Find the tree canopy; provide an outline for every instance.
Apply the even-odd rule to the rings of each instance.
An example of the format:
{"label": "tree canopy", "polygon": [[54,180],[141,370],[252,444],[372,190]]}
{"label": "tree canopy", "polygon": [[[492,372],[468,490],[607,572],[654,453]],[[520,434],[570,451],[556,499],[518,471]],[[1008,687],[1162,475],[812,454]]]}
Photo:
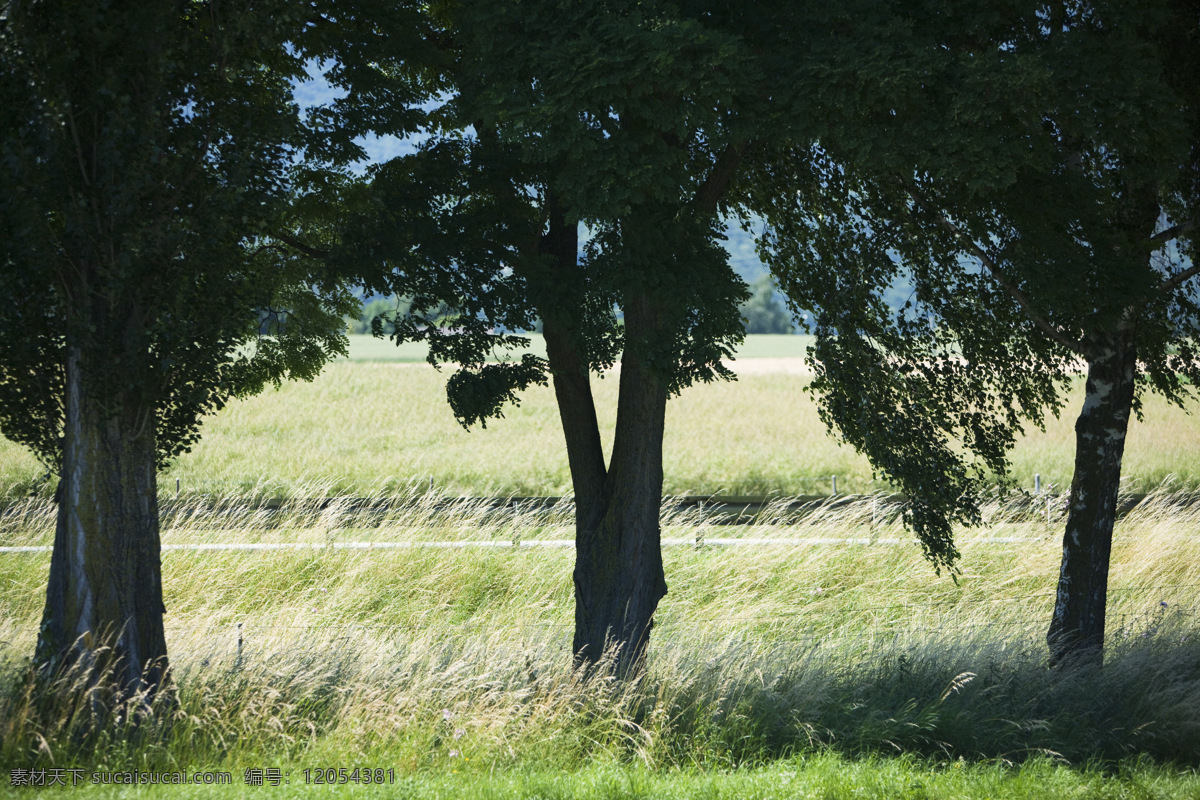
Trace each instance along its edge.
{"label": "tree canopy", "polygon": [[[1005,476],[1008,451],[1025,425],[1042,426],[1046,411],[1057,414],[1081,370],[1087,373],[1056,612],[1049,636],[1053,657],[1099,650],[1112,528],[1125,432],[1147,389],[1180,403],[1200,378],[1195,337],[1200,330],[1195,239],[1200,148],[1199,8],[1195,2],[958,5],[949,14],[937,4],[912,4],[896,37],[876,45],[888,53],[885,67],[862,75],[889,88],[887,103],[830,110],[831,129],[818,143],[793,149],[778,170],[794,178],[793,193],[763,196],[764,215],[772,225],[763,249],[793,302],[817,309],[816,383],[822,414],[912,499],[908,517],[935,563],[953,568],[957,557],[951,523],[978,521],[980,493],[993,475]],[[882,296],[896,282],[912,282],[914,294],[898,313],[883,303]]]}
{"label": "tree canopy", "polygon": [[331,355],[344,352],[337,316],[350,299],[307,264],[268,245],[288,217],[290,160],[303,144],[301,127],[291,102],[291,82],[304,73],[299,58],[286,54],[282,42],[300,20],[281,5],[235,9],[218,2],[135,10],[100,9],[89,4],[6,4],[0,41],[6,77],[0,218],[6,224],[3,281],[15,303],[0,309],[5,357],[0,364],[0,422],[6,436],[28,445],[56,470],[61,456],[62,380],[67,340],[105,366],[87,370],[87,380],[103,395],[137,392],[156,406],[158,457],[169,460],[195,441],[199,418],[234,395],[251,393],[287,377],[312,378]]}
{"label": "tree canopy", "polygon": [[275,240],[295,223],[293,163],[308,140],[292,100],[292,82],[304,73],[301,55],[288,45],[306,19],[294,4],[202,2],[157,4],[29,3],[0,3],[0,90],[5,111],[0,124],[0,283],[7,301],[0,308],[0,431],[29,447],[59,476],[59,519],[38,659],[50,665],[111,643],[123,687],[159,682],[165,673],[155,469],[196,442],[201,418],[229,400],[285,378],[312,378],[329,357],[345,351],[343,316],[354,300],[316,261],[298,258]]}

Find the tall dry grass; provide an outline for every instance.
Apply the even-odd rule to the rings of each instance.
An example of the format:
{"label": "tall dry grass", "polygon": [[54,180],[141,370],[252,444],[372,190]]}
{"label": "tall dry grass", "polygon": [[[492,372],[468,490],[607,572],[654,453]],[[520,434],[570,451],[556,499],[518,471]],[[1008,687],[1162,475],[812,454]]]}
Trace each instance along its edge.
{"label": "tall dry grass", "polygon": [[[831,749],[854,755],[897,752],[1019,761],[1036,756],[1080,762],[1140,755],[1193,764],[1200,758],[1200,640],[1193,599],[1200,580],[1200,507],[1164,493],[1146,502],[1118,524],[1114,553],[1108,654],[1103,670],[1049,671],[1041,639],[1052,599],[1059,550],[1057,525],[996,503],[984,530],[962,533],[963,571],[957,582],[935,576],[897,524],[872,513],[870,501],[790,519],[778,514],[736,529],[720,528],[696,510],[664,519],[666,539],[770,539],[777,544],[666,547],[668,594],[661,606],[644,678],[632,683],[581,680],[569,668],[572,551],[529,544],[569,536],[569,518],[524,512],[513,518],[476,504],[441,505],[428,496],[369,520],[310,501],[274,515],[229,502],[223,515],[198,506],[174,517],[164,532],[165,544],[249,542],[314,545],[301,550],[164,552],[168,634],[176,687],[173,703],[158,699],[142,725],[95,727],[80,675],[67,676],[51,691],[39,691],[27,673],[49,564],[45,554],[0,555],[0,761],[7,765],[134,763],[157,769],[220,763],[236,767],[286,761],[395,764],[397,769],[523,767],[576,768],[617,759],[661,767],[748,765],[798,752]],[[33,504],[3,524],[3,545],[48,543],[52,515]],[[362,550],[327,546],[363,541],[425,544],[407,549]],[[505,547],[433,548],[434,541],[488,541]]]}

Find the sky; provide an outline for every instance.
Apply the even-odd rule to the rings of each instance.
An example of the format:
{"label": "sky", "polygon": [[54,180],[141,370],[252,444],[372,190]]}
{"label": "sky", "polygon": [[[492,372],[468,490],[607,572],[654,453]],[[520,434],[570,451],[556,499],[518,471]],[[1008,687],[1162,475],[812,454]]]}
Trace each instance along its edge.
{"label": "sky", "polygon": [[[310,80],[293,84],[294,99],[302,109],[330,103],[340,97],[345,96],[346,92],[333,87],[324,79],[320,62],[314,60],[308,63],[307,70]],[[394,136],[370,136],[357,139],[367,152],[368,161],[363,164],[363,168],[372,163],[382,163],[396,157],[413,153],[419,140],[412,139],[404,140]]]}

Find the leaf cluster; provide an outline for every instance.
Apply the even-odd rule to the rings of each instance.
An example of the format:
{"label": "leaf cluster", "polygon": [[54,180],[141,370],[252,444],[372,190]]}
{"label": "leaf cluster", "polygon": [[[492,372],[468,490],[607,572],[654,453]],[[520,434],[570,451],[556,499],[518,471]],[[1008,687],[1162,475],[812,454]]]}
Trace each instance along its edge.
{"label": "leaf cluster", "polygon": [[[114,415],[122,408],[152,408],[160,461],[174,457],[195,442],[200,417],[219,408],[231,396],[247,394],[286,377],[313,377],[329,355],[344,351],[340,320],[353,298],[320,276],[321,268],[272,246],[273,235],[288,221],[293,161],[305,141],[291,95],[292,82],[303,72],[300,56],[287,44],[304,23],[304,10],[287,3],[214,2],[129,7],[83,3],[5,3],[0,14],[0,70],[4,75],[6,117],[0,123],[0,213],[0,283],[21,300],[0,311],[0,427],[6,436],[29,445],[53,468],[59,462],[63,376],[68,357],[77,360],[87,393]],[[263,334],[263,318],[287,321]]]}
{"label": "leaf cluster", "polygon": [[[1167,2],[1138,6],[1099,2],[1046,7],[1038,4],[960,4],[943,17],[932,4],[915,4],[880,28],[896,34],[856,39],[854,47],[836,47],[826,65],[831,124],[815,145],[786,147],[758,167],[757,206],[770,225],[761,250],[795,306],[817,311],[814,390],[820,395],[822,414],[913,500],[908,518],[936,564],[953,566],[952,523],[978,521],[978,495],[986,479],[1007,473],[1007,454],[1026,423],[1041,427],[1046,410],[1057,414],[1074,375],[1120,336],[1130,336],[1138,356],[1139,384],[1179,401],[1200,374],[1194,347],[1200,310],[1186,255],[1194,252],[1195,193],[1192,171],[1197,138],[1195,89],[1172,73],[1196,70],[1194,57],[1180,51],[1174,25],[1198,33],[1195,9]],[[885,306],[881,296],[897,283],[911,283],[914,295],[898,313]]]}
{"label": "leaf cluster", "polygon": [[[416,152],[371,170],[336,257],[344,270],[378,291],[413,297],[411,312],[397,324],[397,338],[426,340],[434,363],[456,362],[468,373],[451,381],[452,402],[461,421],[474,422],[496,414],[523,386],[548,380],[548,365],[534,358],[488,365],[486,358],[520,342],[511,332],[529,330],[539,318],[558,322],[589,370],[606,370],[623,352],[637,355],[674,392],[694,381],[732,377],[721,364],[744,333],[737,306],[749,296],[723,251],[720,217],[741,202],[737,166],[762,137],[781,137],[799,125],[799,116],[779,102],[794,93],[785,77],[796,73],[797,13],[786,3],[735,9],[723,4],[599,0],[571,3],[545,2],[467,2],[436,9],[439,97],[423,123],[428,139]],[[622,316],[637,297],[656,308],[652,334],[629,341]],[[411,95],[412,77],[393,73],[396,97],[430,108],[435,84],[426,81],[424,96]],[[404,115],[365,121],[374,134],[400,134]]]}

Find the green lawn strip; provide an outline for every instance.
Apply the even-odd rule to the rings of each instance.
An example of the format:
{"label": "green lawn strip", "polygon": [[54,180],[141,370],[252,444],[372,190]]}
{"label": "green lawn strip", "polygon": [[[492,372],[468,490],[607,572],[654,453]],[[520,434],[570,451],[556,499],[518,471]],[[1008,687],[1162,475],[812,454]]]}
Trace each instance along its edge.
{"label": "green lawn strip", "polygon": [[758,334],[748,336],[735,352],[735,359],[777,358],[804,358],[813,342],[815,337],[808,335]]}
{"label": "green lawn strip", "polygon": [[[413,772],[384,773],[384,784],[317,784],[317,765],[285,763],[246,768],[210,767],[211,771],[228,772],[233,781],[230,785],[138,786],[95,785],[90,781],[109,779],[85,770],[78,786],[59,789],[4,786],[0,796],[69,796],[75,798],[185,797],[190,798],[273,797],[426,798],[556,800],[696,800],[780,798],[826,800],[874,798],[887,799],[964,799],[1044,798],[1090,800],[1194,798],[1200,795],[1200,779],[1195,771],[1155,765],[1148,762],[1127,762],[1108,769],[1078,769],[1041,760],[1014,767],[990,763],[938,762],[908,757],[854,759],[828,754],[798,756],[753,768],[710,771],[697,769],[659,770],[617,762],[593,764],[577,771],[547,771],[516,768],[498,769],[449,761],[437,767]],[[265,768],[277,769],[259,786],[257,781]],[[346,779],[354,774],[355,765],[347,765]],[[381,763],[369,766],[386,769]]]}

